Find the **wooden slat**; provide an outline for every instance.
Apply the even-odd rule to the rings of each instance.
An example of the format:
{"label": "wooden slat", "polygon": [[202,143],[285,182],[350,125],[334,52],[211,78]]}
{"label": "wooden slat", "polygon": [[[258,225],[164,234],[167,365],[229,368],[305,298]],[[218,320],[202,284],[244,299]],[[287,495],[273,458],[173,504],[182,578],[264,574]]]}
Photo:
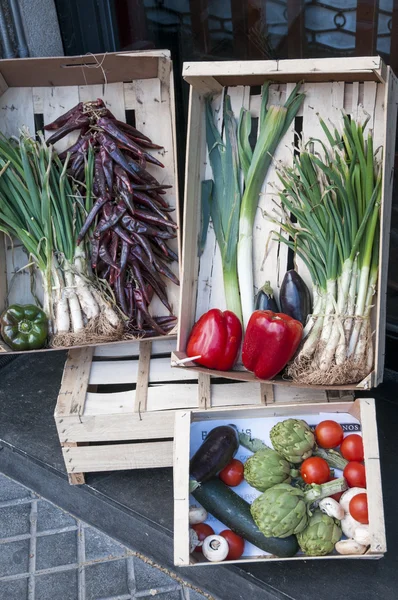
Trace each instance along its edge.
{"label": "wooden slat", "polygon": [[153,439],[173,438],[174,416],[174,411],[159,411],[161,412],[126,413],[122,417],[118,414],[83,415],[75,414],[65,418],[56,414],[55,419],[61,443],[70,442],[88,442]]}
{"label": "wooden slat", "polygon": [[199,408],[206,408],[211,406],[211,396],[210,375],[203,373],[198,373],[198,404]]}
{"label": "wooden slat", "polygon": [[[116,345],[108,345],[96,346],[94,350],[94,357],[108,358],[138,356],[139,354],[139,341],[135,342],[128,342]],[[157,340],[152,341],[152,350],[151,355],[154,356],[161,354],[167,354],[175,350],[176,344],[176,336],[167,336],[167,338],[160,338]]]}
{"label": "wooden slat", "polygon": [[98,98],[103,99],[107,107],[115,116],[119,120],[126,121],[124,98],[124,82],[108,83],[104,80],[102,84],[79,86],[78,90],[79,96],[79,100],[84,102],[94,100]]}
{"label": "wooden slat", "polygon": [[395,135],[390,134],[396,131],[398,94],[398,81],[389,66],[388,71],[388,82],[386,87],[384,104],[385,108],[383,127],[385,144],[383,155],[383,168],[382,201],[380,220],[381,225],[379,269],[377,304],[377,333],[375,343],[375,359],[376,385],[382,382],[384,369],[385,345],[386,311],[389,244],[390,236],[391,212],[394,172],[395,148]]}
{"label": "wooden slat", "polygon": [[140,342],[140,350],[135,397],[135,404],[134,408],[135,412],[145,411],[147,408],[147,403],[148,387],[150,372],[151,350],[151,342],[145,341]]}
{"label": "wooden slat", "polygon": [[[132,360],[108,361],[93,362],[89,382],[90,385],[100,385],[136,383],[138,372],[138,360]],[[150,382],[189,380],[193,380],[197,378],[197,374],[189,369],[172,369],[170,365],[170,359],[168,358],[153,358],[150,363],[150,374],[149,378]]]}
{"label": "wooden slat", "polygon": [[13,88],[9,87],[0,97],[0,131],[7,137],[14,135],[18,136],[19,132],[22,127],[27,127],[31,134],[35,133],[33,105],[32,99],[33,97],[32,87]]}
{"label": "wooden slat", "polygon": [[176,414],[175,423],[174,446],[173,481],[174,511],[174,565],[185,565],[189,564],[189,524],[188,520],[189,508],[189,471],[190,449],[190,435],[191,415],[190,411],[182,411]]}
{"label": "wooden slat", "polygon": [[122,444],[63,448],[63,455],[68,473],[73,476],[74,472],[97,472],[118,470],[137,469],[171,467],[173,462],[173,442],[160,442],[132,444]]}
{"label": "wooden slat", "polygon": [[[66,362],[56,407],[55,415],[59,420],[60,425],[64,424],[63,417],[74,415],[82,415],[84,411],[84,406],[91,368],[92,354],[92,348],[89,347],[70,351]],[[74,438],[70,438],[74,441]],[[66,439],[61,441],[67,441]]]}

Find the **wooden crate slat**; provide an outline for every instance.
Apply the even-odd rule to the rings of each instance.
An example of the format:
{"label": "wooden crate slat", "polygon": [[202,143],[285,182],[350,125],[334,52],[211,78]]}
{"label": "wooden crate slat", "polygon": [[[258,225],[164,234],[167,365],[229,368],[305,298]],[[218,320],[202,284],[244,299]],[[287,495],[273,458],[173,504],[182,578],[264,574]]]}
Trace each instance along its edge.
{"label": "wooden crate slat", "polygon": [[[123,344],[113,345],[96,346],[94,349],[94,356],[104,358],[139,356],[139,341],[136,342],[127,342]],[[169,354],[176,348],[176,337],[173,336],[152,341],[152,356],[155,356],[159,354]]]}
{"label": "wooden crate slat", "polygon": [[0,128],[1,132],[8,137],[14,135],[18,136],[21,128],[26,126],[31,134],[35,133],[34,115],[32,97],[33,99],[33,92],[31,87],[23,87],[21,88],[8,88],[0,98]]}
{"label": "wooden crate slat", "polygon": [[63,448],[63,453],[64,459],[70,470],[71,474],[75,472],[97,472],[119,470],[152,468],[165,467],[171,467],[173,460],[173,446],[172,442],[158,442],[154,443],[126,444],[105,445],[97,446],[94,445],[81,448]]}
{"label": "wooden crate slat", "polygon": [[108,83],[104,80],[103,84],[89,85],[79,86],[78,90],[79,96],[79,101],[85,102],[95,100],[99,98],[103,99],[107,108],[109,109],[118,120],[125,121],[126,119],[124,99],[124,82]]}
{"label": "wooden crate slat", "polygon": [[92,352],[92,348],[88,347],[70,351],[64,372],[56,408],[56,416],[61,418],[62,424],[62,417],[72,415],[79,415],[83,414],[87,388],[91,368]]}
{"label": "wooden crate slat", "polygon": [[161,411],[159,412],[148,412],[123,414],[121,418],[120,414],[76,415],[71,415],[66,419],[61,420],[56,414],[56,422],[61,444],[72,441],[87,442],[134,440],[172,438],[174,425],[174,411]]}
{"label": "wooden crate slat", "polygon": [[135,397],[135,406],[134,410],[137,412],[146,410],[147,406],[148,386],[150,374],[151,348],[151,341],[140,342],[140,350]]}
{"label": "wooden crate slat", "polygon": [[[95,385],[122,384],[135,383],[137,379],[138,367],[138,360],[122,360],[120,361],[108,361],[93,362],[90,376],[89,385]],[[196,378],[195,374],[188,370],[184,370],[178,371],[170,369],[170,358],[155,358],[151,360],[150,369],[150,382],[155,382],[173,380],[191,380]]]}
{"label": "wooden crate slat", "polygon": [[87,392],[84,410],[84,416],[102,414],[114,414],[130,412],[134,411],[134,406],[135,390],[130,390],[128,391],[108,393],[91,392]]}

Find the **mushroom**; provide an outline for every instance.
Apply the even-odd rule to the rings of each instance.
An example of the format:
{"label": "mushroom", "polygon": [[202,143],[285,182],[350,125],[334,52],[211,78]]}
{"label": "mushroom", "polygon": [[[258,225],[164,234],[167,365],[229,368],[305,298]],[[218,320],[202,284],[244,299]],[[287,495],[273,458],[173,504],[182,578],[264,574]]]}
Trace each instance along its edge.
{"label": "mushroom", "polygon": [[322,499],[319,503],[319,508],[321,511],[329,516],[334,518],[341,521],[344,517],[344,510],[340,504],[334,499],[330,497]]}
{"label": "mushroom", "polygon": [[366,546],[360,544],[353,539],[342,540],[338,541],[335,545],[335,549],[339,554],[344,555],[359,555],[364,554],[366,550]]}
{"label": "mushroom", "polygon": [[191,528],[189,528],[189,539],[190,549],[190,553],[192,553],[199,544],[199,539],[197,534],[195,530]]}
{"label": "mushroom", "polygon": [[219,535],[210,535],[205,538],[203,542],[202,550],[203,554],[208,560],[212,562],[216,562],[225,560],[229,552],[229,546],[227,540],[223,537]]}
{"label": "mushroom", "polygon": [[358,494],[363,493],[367,493],[367,490],[363,488],[357,487],[352,487],[343,493],[340,499],[340,505],[343,509],[345,513],[349,513],[349,504],[352,498]]}
{"label": "mushroom", "polygon": [[344,517],[341,521],[341,527],[344,534],[347,538],[354,538],[354,534],[356,529],[362,525],[357,521],[348,513]]}
{"label": "mushroom", "polygon": [[206,510],[202,507],[201,506],[191,505],[189,508],[189,523],[190,525],[199,524],[203,522],[207,519],[208,514]]}
{"label": "mushroom", "polygon": [[361,525],[355,528],[354,535],[353,537],[356,542],[362,545],[369,546],[370,544],[370,537],[369,526],[365,524],[361,524]]}

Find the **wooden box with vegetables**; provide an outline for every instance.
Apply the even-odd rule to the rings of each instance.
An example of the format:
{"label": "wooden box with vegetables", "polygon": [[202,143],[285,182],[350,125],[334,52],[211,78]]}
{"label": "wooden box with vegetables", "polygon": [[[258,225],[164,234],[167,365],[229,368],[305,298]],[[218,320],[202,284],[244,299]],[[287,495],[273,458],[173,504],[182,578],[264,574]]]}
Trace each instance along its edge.
{"label": "wooden box with vegetables", "polygon": [[381,558],[386,550],[386,545],[377,431],[374,400],[366,398],[353,401],[312,404],[299,403],[286,406],[277,403],[270,407],[234,408],[227,410],[181,411],[176,415],[174,449],[174,561],[177,566],[221,563],[318,558]]}
{"label": "wooden box with vegetables", "polygon": [[279,384],[334,389],[367,389],[378,385],[383,378],[387,268],[398,90],[396,77],[379,57],[241,62],[185,63],[183,75],[191,87],[190,100],[183,237],[183,269],[177,350],[172,361],[179,366],[244,381],[263,380]]}
{"label": "wooden box with vegetables", "polygon": [[168,50],[73,57],[6,60],[0,61],[0,236],[0,278],[1,350],[7,352],[82,346],[167,335],[176,327],[179,294],[177,181],[175,139],[175,115],[172,66]]}

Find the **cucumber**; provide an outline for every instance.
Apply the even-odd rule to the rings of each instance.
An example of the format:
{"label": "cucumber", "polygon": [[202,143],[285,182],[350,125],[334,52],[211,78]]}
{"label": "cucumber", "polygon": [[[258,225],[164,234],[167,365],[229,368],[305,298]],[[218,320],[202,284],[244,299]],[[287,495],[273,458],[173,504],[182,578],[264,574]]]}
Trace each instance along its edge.
{"label": "cucumber", "polygon": [[266,537],[260,531],[256,525],[251,515],[250,508],[250,504],[234,492],[218,478],[214,478],[198,486],[192,493],[195,499],[211,514],[229,528],[244,539],[260,549],[282,558],[292,557],[298,552],[298,544],[296,536],[292,535],[283,539],[274,537]]}

